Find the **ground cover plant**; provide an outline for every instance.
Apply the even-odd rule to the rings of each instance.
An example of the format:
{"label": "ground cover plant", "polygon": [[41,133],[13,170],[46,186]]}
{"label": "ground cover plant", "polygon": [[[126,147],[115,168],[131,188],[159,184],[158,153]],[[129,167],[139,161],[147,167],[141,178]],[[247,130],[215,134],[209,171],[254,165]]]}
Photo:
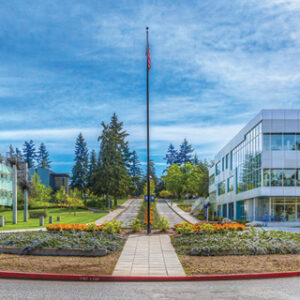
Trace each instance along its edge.
{"label": "ground cover plant", "polygon": [[[146,226],[148,222],[148,211],[147,202],[143,202],[141,206],[137,217],[144,226]],[[156,204],[155,202],[151,202],[150,207],[150,224],[154,226],[155,226],[159,220],[159,216],[157,210]]]}
{"label": "ground cover plant", "polygon": [[201,231],[183,234],[172,239],[172,242],[178,254],[185,255],[208,256],[239,255],[254,255],[277,254],[300,254],[300,234],[277,231],[267,231],[250,228],[243,231],[222,230],[220,231]]}
{"label": "ground cover plant", "polygon": [[178,205],[179,208],[186,212],[191,212],[191,210],[192,206],[190,205]]}
{"label": "ground cover plant", "polygon": [[[76,216],[67,208],[48,208],[46,210],[47,218],[44,219],[45,226],[49,224],[49,216],[53,216],[53,224],[59,224],[63,222],[64,224],[81,223],[86,223],[93,222],[102,217],[106,215],[106,213],[95,212],[83,209],[76,209]],[[12,224],[12,210],[6,211],[0,213],[0,215],[5,217],[5,227],[0,227],[0,231],[3,230],[32,229],[30,228],[41,228],[39,225],[39,219],[35,218],[31,218],[26,222],[23,221],[23,216],[24,212],[21,210],[18,211],[18,224]],[[37,209],[33,210],[29,210],[31,212],[39,213],[38,212],[42,213],[45,211],[42,209]],[[60,221],[56,221],[58,216],[60,217]]]}
{"label": "ground cover plant", "polygon": [[14,233],[0,234],[0,247],[5,248],[21,248],[23,254],[29,254],[32,250],[37,249],[75,249],[88,251],[99,250],[104,250],[105,255],[121,250],[125,242],[125,239],[114,235],[101,232],[96,232],[76,231],[71,231],[41,232],[32,232]]}

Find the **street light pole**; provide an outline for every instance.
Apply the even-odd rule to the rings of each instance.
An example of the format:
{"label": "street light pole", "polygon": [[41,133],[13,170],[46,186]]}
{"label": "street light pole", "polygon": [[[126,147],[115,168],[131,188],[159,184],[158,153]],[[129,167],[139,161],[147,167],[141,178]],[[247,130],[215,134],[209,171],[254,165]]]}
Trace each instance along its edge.
{"label": "street light pole", "polygon": [[146,32],[147,50],[146,54],[147,58],[146,62],[147,78],[147,198],[148,196],[147,203],[147,212],[148,210],[147,219],[147,234],[151,234],[150,214],[150,152],[149,133],[149,57],[150,55],[149,50],[148,31],[149,27],[146,27]]}

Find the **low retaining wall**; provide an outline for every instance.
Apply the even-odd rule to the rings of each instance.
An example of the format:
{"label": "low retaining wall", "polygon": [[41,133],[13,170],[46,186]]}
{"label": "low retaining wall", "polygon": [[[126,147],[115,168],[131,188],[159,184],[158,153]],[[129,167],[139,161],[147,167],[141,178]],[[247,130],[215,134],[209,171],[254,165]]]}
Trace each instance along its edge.
{"label": "low retaining wall", "polygon": [[48,256],[76,256],[95,257],[104,256],[109,254],[107,250],[104,249],[92,250],[68,249],[39,249],[13,248],[0,248],[0,254],[8,254],[27,255]]}

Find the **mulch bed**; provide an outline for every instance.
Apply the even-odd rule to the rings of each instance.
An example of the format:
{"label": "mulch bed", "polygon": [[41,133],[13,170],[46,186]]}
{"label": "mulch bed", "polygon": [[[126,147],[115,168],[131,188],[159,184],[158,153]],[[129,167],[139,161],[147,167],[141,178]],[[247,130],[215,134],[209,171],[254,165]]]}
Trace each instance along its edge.
{"label": "mulch bed", "polygon": [[210,256],[212,257],[195,256],[179,255],[179,258],[184,268],[187,275],[221,274],[248,273],[258,273],[275,272],[296,271],[300,271],[300,255],[296,254],[290,254],[286,255],[270,255],[248,256]]}
{"label": "mulch bed", "polygon": [[73,257],[41,256],[29,256],[6,254],[0,254],[0,271],[32,272],[45,273],[71,274],[92,275],[111,275],[120,255],[120,251],[103,257]]}

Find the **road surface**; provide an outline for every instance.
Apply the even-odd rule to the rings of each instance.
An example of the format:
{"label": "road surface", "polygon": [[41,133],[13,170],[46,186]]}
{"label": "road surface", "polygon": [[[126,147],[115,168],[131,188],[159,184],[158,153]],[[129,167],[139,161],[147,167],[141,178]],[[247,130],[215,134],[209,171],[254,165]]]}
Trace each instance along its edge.
{"label": "road surface", "polygon": [[115,219],[118,221],[122,221],[125,223],[123,224],[125,227],[129,227],[129,223],[134,219],[136,218],[139,211],[142,200],[143,199],[137,199],[133,200],[127,210],[126,210],[120,215]]}
{"label": "road surface", "polygon": [[175,223],[176,224],[181,223],[185,221],[174,212],[168,205],[164,200],[158,200],[157,203],[157,209],[160,216],[164,216],[169,222],[171,227],[173,227]]}
{"label": "road surface", "polygon": [[199,299],[209,300],[212,299],[240,300],[238,299],[249,300],[257,299],[262,300],[299,300],[300,290],[300,277],[292,277],[294,278],[249,280],[225,281],[179,282],[77,282],[16,280],[0,279],[0,300],[25,300],[29,299],[44,300],[92,300],[96,299],[107,300],[127,300],[170,299],[190,300]]}

